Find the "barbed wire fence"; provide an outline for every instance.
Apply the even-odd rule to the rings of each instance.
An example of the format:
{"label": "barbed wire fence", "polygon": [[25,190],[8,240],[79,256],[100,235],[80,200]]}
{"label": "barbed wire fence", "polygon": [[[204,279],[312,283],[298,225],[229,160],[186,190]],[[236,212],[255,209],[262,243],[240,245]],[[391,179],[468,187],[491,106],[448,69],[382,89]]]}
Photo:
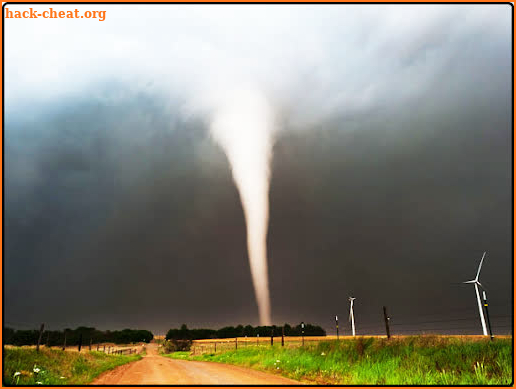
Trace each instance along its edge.
{"label": "barbed wire fence", "polygon": [[[388,324],[390,335],[396,336],[413,335],[480,335],[481,328],[478,315],[473,314],[470,308],[459,307],[445,312],[437,312],[420,315],[414,320],[408,320],[398,319],[395,313],[389,316]],[[206,339],[192,341],[192,354],[216,353],[248,347],[267,347],[280,344],[287,347],[298,347],[312,344],[321,340],[336,339],[336,336],[321,337],[305,336],[277,336],[280,334],[273,334],[274,336],[243,337],[212,340]],[[367,318],[363,326],[358,316],[356,322],[356,336],[386,336],[386,325],[378,314],[378,319],[373,321],[371,317]],[[513,335],[513,316],[508,314],[490,315],[493,334],[494,336]],[[100,343],[92,344],[92,340],[85,339],[86,346],[89,350],[104,352],[108,354],[122,354],[135,352],[134,348],[121,347],[111,343]],[[5,320],[4,327],[37,331],[38,326],[30,322]],[[62,348],[68,350],[76,350],[78,346],[67,346],[65,331],[56,329],[46,328],[42,335],[42,345],[48,347],[48,333],[52,331],[63,331],[64,336]],[[512,311],[512,306],[505,304],[491,305],[496,308],[503,308],[503,311]],[[350,337],[351,333],[350,329],[341,328],[341,338]],[[69,323],[62,323],[61,328],[70,328]],[[453,316],[450,318],[443,318],[444,315]]]}
{"label": "barbed wire fence", "polygon": [[[75,351],[80,352],[85,349],[89,351],[95,351],[102,352],[106,354],[124,355],[128,355],[136,353],[140,350],[138,347],[122,345],[118,345],[112,342],[97,342],[93,343],[93,338],[87,339],[81,339],[78,345],[71,345],[67,343],[66,329],[72,326],[70,325],[64,325],[65,330],[45,326],[41,332],[41,346],[51,349],[60,349],[66,351]],[[32,323],[19,321],[12,321],[4,321],[4,329],[9,328],[21,330],[37,332],[36,326]],[[62,344],[58,345],[50,345],[50,334],[53,332],[63,332]]]}
{"label": "barbed wire fence", "polygon": [[[388,323],[391,336],[447,335],[482,336],[479,316],[471,315],[471,309],[457,309],[452,312],[457,316],[443,319],[443,313],[432,313],[418,316],[417,320],[397,320],[395,316],[389,316]],[[309,336],[301,337],[282,336],[266,337],[252,337],[210,340],[193,340],[191,351],[194,355],[209,353],[218,353],[246,347],[268,347],[279,344],[289,347],[299,347],[305,345],[310,345],[328,339],[334,340],[338,337],[333,335],[326,337]],[[513,335],[513,315],[491,315],[493,336],[502,336]],[[385,324],[380,319],[375,323],[371,323],[371,319],[366,325],[357,324],[356,336],[387,336]],[[341,326],[341,338],[351,338],[351,330],[343,330]],[[468,312],[470,315],[457,317],[462,312]]]}

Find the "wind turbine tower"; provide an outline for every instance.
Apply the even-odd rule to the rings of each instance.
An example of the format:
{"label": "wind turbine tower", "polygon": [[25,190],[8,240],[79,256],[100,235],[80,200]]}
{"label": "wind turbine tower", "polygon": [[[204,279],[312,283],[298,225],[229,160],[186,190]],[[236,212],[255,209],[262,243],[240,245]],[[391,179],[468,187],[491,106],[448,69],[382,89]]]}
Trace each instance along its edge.
{"label": "wind turbine tower", "polygon": [[486,252],[484,252],[479,265],[475,279],[468,281],[462,283],[470,284],[474,284],[478,304],[479,312],[480,317],[483,330],[483,335],[487,336],[488,335],[481,300],[478,286],[483,287],[479,281],[479,276],[483,262],[484,258],[485,258]]}
{"label": "wind turbine tower", "polygon": [[349,320],[351,321],[352,329],[352,335],[355,336],[356,336],[355,327],[354,314],[353,307],[353,303],[355,299],[354,297],[349,297],[350,305],[350,311]]}

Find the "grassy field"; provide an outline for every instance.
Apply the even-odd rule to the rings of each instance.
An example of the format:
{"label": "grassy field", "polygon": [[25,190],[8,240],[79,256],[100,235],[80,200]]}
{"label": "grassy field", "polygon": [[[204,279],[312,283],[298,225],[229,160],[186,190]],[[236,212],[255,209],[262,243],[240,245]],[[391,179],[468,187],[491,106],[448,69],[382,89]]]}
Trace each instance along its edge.
{"label": "grassy field", "polygon": [[290,378],[309,383],[325,384],[424,385],[509,385],[512,381],[512,338],[503,338],[492,341],[485,339],[462,337],[430,336],[415,336],[386,339],[363,337],[314,343],[298,348],[283,348],[279,345],[271,347],[245,347],[216,354],[190,355],[190,352],[179,352],[167,355],[173,358],[220,362],[244,366],[264,371],[274,372]]}
{"label": "grassy field", "polygon": [[141,355],[137,354],[129,355],[108,355],[97,351],[72,352],[50,349],[43,347],[38,354],[34,348],[9,347],[4,349],[4,383],[8,385],[68,385],[87,384],[103,372],[123,364],[140,359]]}

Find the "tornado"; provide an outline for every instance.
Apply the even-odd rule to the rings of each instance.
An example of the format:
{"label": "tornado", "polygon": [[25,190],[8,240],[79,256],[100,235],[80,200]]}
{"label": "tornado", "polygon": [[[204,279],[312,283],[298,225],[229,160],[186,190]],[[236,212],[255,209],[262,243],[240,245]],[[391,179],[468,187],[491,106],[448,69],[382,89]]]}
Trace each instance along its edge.
{"label": "tornado", "polygon": [[269,202],[268,198],[270,179],[270,169],[274,123],[272,110],[264,95],[256,90],[247,89],[230,92],[226,94],[214,112],[210,126],[211,134],[223,149],[231,166],[232,176],[239,193],[246,222],[248,255],[254,290],[259,313],[260,325],[271,325],[270,300],[266,241],[268,228],[269,208]]}

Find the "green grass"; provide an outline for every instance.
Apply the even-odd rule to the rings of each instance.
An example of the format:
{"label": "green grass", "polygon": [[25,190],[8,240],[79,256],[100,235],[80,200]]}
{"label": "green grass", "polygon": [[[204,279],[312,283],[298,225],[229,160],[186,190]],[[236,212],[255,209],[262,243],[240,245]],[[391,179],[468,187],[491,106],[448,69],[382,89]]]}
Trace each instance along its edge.
{"label": "green grass", "polygon": [[[90,382],[103,372],[114,368],[120,365],[140,359],[141,355],[110,355],[94,351],[73,352],[43,348],[38,353],[32,348],[15,348],[4,348],[4,385],[35,385],[39,382],[43,385],[71,385],[86,384]],[[34,367],[39,368],[39,373],[34,372]],[[15,372],[21,372],[19,376],[14,376]]]}
{"label": "green grass", "polygon": [[387,339],[362,337],[337,341],[323,341],[316,344],[298,348],[266,347],[247,347],[222,353],[191,356],[187,351],[165,355],[173,358],[220,362],[244,366],[264,371],[277,373],[287,377],[309,383],[324,384],[423,385],[510,385],[512,381],[512,338],[507,338],[494,340],[433,336],[417,336],[413,337]]}

